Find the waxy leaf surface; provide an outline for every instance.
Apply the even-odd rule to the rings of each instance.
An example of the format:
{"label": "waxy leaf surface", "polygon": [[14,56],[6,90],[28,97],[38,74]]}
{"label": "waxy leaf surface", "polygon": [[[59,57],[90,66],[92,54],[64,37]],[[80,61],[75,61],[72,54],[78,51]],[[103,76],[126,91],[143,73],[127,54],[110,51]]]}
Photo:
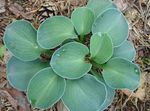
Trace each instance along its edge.
{"label": "waxy leaf surface", "polygon": [[87,7],[91,9],[94,13],[95,14],[95,18],[100,14],[106,10],[110,8],[116,8],[116,7],[112,2],[111,0],[89,0],[87,4]]}
{"label": "waxy leaf surface", "polygon": [[121,58],[113,58],[109,60],[103,67],[103,73],[102,71],[103,77],[107,85],[115,89],[125,89],[134,90],[138,87],[140,80],[140,71],[138,66],[131,62],[125,59]]}
{"label": "waxy leaf surface", "polygon": [[82,36],[87,34],[91,32],[92,25],[94,21],[94,15],[92,11],[88,8],[84,7],[80,7],[80,8],[75,9],[72,14],[71,17],[71,19],[75,27],[75,28],[79,35],[83,35]]}
{"label": "waxy leaf surface", "polygon": [[46,62],[42,62],[42,61],[38,59],[34,61],[26,62],[20,60],[14,57],[13,57],[8,61],[6,71],[7,69],[6,74],[7,72],[7,78],[11,85],[16,88],[23,91],[26,91],[28,84],[32,77],[39,71],[44,68],[48,67],[50,65]]}
{"label": "waxy leaf surface", "polygon": [[94,34],[91,38],[90,43],[90,47],[91,59],[95,61],[96,63],[101,64],[105,63],[106,62],[110,59],[113,54],[113,45],[111,39],[107,34],[103,33],[99,33],[101,32]]}
{"label": "waxy leaf surface", "polygon": [[89,52],[88,48],[84,45],[80,43],[76,42],[72,42],[68,43],[64,45],[55,51],[52,57],[50,64],[53,69],[56,73],[57,74],[64,78],[71,79],[76,79],[81,77],[87,73],[91,68],[92,65],[87,61],[85,60],[86,56]]}
{"label": "waxy leaf surface", "polygon": [[64,40],[73,38],[77,38],[77,35],[75,33],[73,24],[70,19],[64,16],[55,16],[50,18],[49,18],[44,22],[41,24],[38,30],[38,39],[37,39],[40,46],[46,49],[52,49],[60,45]]}
{"label": "waxy leaf surface", "polygon": [[100,82],[95,79],[94,76],[88,75],[88,74],[77,80],[67,80],[66,85],[66,90],[64,96],[62,98],[63,102],[67,107],[71,111],[98,111],[101,106],[103,103],[105,99],[106,95],[106,89],[103,83]]}
{"label": "waxy leaf surface", "polygon": [[94,34],[98,32],[107,33],[109,37],[113,38],[112,39],[113,44],[115,47],[118,46],[125,41],[128,37],[128,30],[129,30],[127,21],[126,20],[122,13],[123,12],[121,12],[116,9],[109,9],[105,11],[105,12],[98,16],[93,25],[92,29],[92,33]]}
{"label": "waxy leaf surface", "polygon": [[135,59],[136,51],[133,44],[129,41],[126,41],[118,47],[116,47],[114,48],[114,52],[113,57],[121,57],[126,59],[130,61],[133,61]]}
{"label": "waxy leaf surface", "polygon": [[4,42],[6,46],[13,55],[18,58],[24,61],[31,61],[36,59],[40,57],[41,52],[44,51],[44,50],[39,47],[36,41],[37,41],[37,32],[33,26],[32,27],[31,23],[25,20],[18,20],[14,22],[7,26],[4,36]]}
{"label": "waxy leaf surface", "polygon": [[65,80],[57,75],[57,73],[56,75],[54,71],[53,73],[53,70],[49,67],[50,68],[46,68],[38,72],[31,80],[28,87],[27,94],[29,100],[31,104],[34,108],[46,109],[53,106],[56,102],[58,102],[63,95],[65,90],[66,84]]}

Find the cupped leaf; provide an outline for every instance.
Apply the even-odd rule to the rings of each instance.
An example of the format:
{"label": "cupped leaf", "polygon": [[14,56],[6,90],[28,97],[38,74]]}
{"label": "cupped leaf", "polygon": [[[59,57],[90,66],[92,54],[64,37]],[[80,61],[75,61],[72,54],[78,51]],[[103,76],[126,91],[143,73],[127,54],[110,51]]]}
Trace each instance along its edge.
{"label": "cupped leaf", "polygon": [[63,102],[67,107],[70,111],[98,111],[100,107],[103,103],[105,99],[106,95],[106,89],[104,85],[104,84],[99,81],[98,81],[93,77],[95,76],[89,75],[88,74],[77,80],[67,80],[66,85],[66,89],[65,93],[62,98]]}
{"label": "cupped leaf", "polygon": [[96,63],[101,64],[105,63],[106,62],[112,57],[113,53],[113,47],[111,39],[107,34],[103,33],[99,33],[101,32],[94,34],[91,38],[90,43],[90,47],[91,59],[95,61]]}
{"label": "cupped leaf", "polygon": [[116,7],[112,2],[111,0],[89,0],[87,4],[87,7],[91,9],[92,9],[95,14],[96,17],[101,13],[110,8],[116,8]]}
{"label": "cupped leaf", "polygon": [[64,78],[71,79],[76,79],[81,77],[87,73],[91,68],[92,65],[88,62],[85,59],[85,57],[89,52],[88,48],[84,45],[80,43],[76,42],[72,42],[68,43],[64,45],[55,51],[52,57],[50,64],[52,68],[56,73],[57,74]]}
{"label": "cupped leaf", "polygon": [[26,91],[27,87],[28,84],[32,77],[40,70],[49,66],[50,65],[46,62],[42,62],[42,61],[38,59],[34,61],[29,62],[25,62],[18,59],[14,57],[13,57],[8,61],[6,69],[8,70],[6,70],[7,78],[8,80],[11,85],[16,88],[23,91]]}
{"label": "cupped leaf", "polygon": [[114,46],[118,46],[126,40],[128,36],[128,30],[129,32],[128,24],[125,18],[121,12],[116,9],[109,9],[105,11],[105,12],[98,16],[94,23],[92,27],[92,32],[93,34],[98,32],[107,33],[109,37],[110,36],[112,39],[112,41]]}
{"label": "cupped leaf", "polygon": [[70,19],[64,16],[55,16],[53,17],[52,17],[48,19],[44,22],[41,25],[38,30],[38,35],[37,39],[40,46],[46,49],[50,49],[54,48],[58,46],[65,40],[71,38],[77,38],[77,35],[75,33],[73,24]]}
{"label": "cupped leaf", "polygon": [[103,71],[102,73],[105,81],[107,85],[108,85],[113,88],[118,89],[125,89],[134,90],[138,87],[140,80],[140,71],[139,67],[135,64],[125,59],[121,58],[113,58],[109,60],[103,67]]}
{"label": "cupped leaf", "polygon": [[50,67],[48,68],[46,68],[38,72],[31,80],[28,86],[27,95],[30,102],[33,107],[42,109],[46,109],[53,106],[63,95],[65,90],[66,84],[65,80],[57,75],[57,73],[56,75]]}
{"label": "cupped leaf", "polygon": [[18,21],[14,22],[7,26],[4,36],[4,42],[6,46],[9,50],[10,51],[11,51],[14,56],[24,61],[31,61],[36,59],[41,56],[40,55],[43,50],[39,47],[36,41],[37,40],[36,35],[37,37],[37,32],[33,26],[28,21],[24,20],[16,20]]}
{"label": "cupped leaf", "polygon": [[74,24],[76,30],[79,35],[83,35],[82,36],[87,34],[91,32],[92,25],[94,21],[94,15],[92,11],[88,8],[84,7],[80,7],[76,9],[75,9],[72,14],[71,17],[71,19]]}
{"label": "cupped leaf", "polygon": [[116,47],[114,48],[114,52],[113,57],[121,57],[126,59],[130,61],[133,61],[135,59],[136,51],[133,44],[129,41],[126,41],[118,47]]}
{"label": "cupped leaf", "polygon": [[106,97],[104,102],[101,106],[99,110],[99,111],[103,111],[104,110],[110,105],[111,105],[112,102],[114,98],[115,94],[115,89],[112,88],[107,85],[104,80],[102,76],[103,75],[99,75],[95,77],[100,81],[105,84],[107,93],[106,92]]}

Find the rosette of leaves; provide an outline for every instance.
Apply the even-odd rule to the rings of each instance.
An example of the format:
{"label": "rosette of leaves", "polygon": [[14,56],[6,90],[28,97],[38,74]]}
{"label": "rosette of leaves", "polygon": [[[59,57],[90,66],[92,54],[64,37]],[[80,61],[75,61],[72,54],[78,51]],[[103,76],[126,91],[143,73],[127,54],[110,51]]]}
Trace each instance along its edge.
{"label": "rosette of leaves", "polygon": [[[61,100],[70,111],[98,111],[103,110],[111,104],[115,94],[115,90],[130,89],[128,90],[134,91],[138,87],[140,79],[140,68],[134,63],[135,51],[133,44],[127,40],[128,36],[128,24],[124,16],[112,2],[108,0],[89,0],[86,7],[79,7],[72,12],[71,19],[64,16],[56,16],[49,18],[44,22],[40,26],[37,30],[31,25],[31,23],[25,20],[18,20],[10,24],[6,29],[4,37],[4,42],[7,48],[14,56],[7,62],[7,78],[12,86],[27,93],[28,100],[34,108],[46,109],[51,107],[60,100]],[[43,62],[42,55],[43,53],[50,57]]]}

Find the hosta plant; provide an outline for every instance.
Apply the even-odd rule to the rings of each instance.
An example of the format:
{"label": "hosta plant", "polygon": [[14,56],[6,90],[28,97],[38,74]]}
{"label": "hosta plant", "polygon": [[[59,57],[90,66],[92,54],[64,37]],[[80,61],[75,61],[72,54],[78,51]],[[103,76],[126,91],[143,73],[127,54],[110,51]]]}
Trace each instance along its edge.
{"label": "hosta plant", "polygon": [[61,100],[68,110],[73,111],[101,111],[107,108],[113,100],[116,90],[128,89],[134,91],[138,87],[140,79],[140,71],[138,67],[134,62],[136,52],[132,43],[128,39],[128,24],[125,18],[119,9],[109,0],[89,0],[86,7],[79,7],[73,11],[70,18],[63,16],[54,16],[49,18],[40,25],[38,29],[34,28],[31,23],[25,20],[17,20],[10,24],[6,29],[4,37],[4,42],[8,50],[12,53],[13,57],[7,62],[7,78],[12,86],[19,90],[27,93],[28,100],[34,108],[45,109],[52,107],[56,103]]}

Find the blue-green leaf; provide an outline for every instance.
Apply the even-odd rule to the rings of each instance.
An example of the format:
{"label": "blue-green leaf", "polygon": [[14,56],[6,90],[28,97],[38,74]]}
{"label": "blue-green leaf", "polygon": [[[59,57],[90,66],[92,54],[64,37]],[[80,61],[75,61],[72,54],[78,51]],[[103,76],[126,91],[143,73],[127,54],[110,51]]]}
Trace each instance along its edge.
{"label": "blue-green leaf", "polygon": [[10,84],[14,87],[20,90],[25,91],[26,91],[27,87],[28,84],[32,77],[40,70],[49,66],[50,65],[46,62],[43,62],[40,60],[39,59],[34,61],[29,62],[25,62],[18,59],[14,57],[13,57],[8,61],[6,70],[7,78]]}
{"label": "blue-green leaf", "polygon": [[101,32],[94,34],[91,38],[90,43],[90,47],[91,59],[95,61],[96,63],[101,64],[105,63],[106,62],[112,57],[113,53],[113,47],[111,39],[107,34],[103,33],[99,33]]}
{"label": "blue-green leaf", "polygon": [[96,80],[93,76],[89,75],[85,75],[85,76],[79,79],[75,80],[67,80],[66,89],[64,96],[62,98],[63,102],[70,111],[98,111],[101,106],[103,103],[105,99],[106,95],[106,89],[103,83],[100,82]]}
{"label": "blue-green leaf", "polygon": [[100,81],[105,84],[107,93],[106,92],[106,97],[104,102],[99,110],[99,111],[103,111],[104,110],[110,105],[111,105],[111,104],[113,101],[115,94],[115,89],[112,88],[107,85],[104,80],[102,76],[102,74],[95,77]]}
{"label": "blue-green leaf", "polygon": [[18,20],[14,22],[7,26],[4,36],[4,42],[6,46],[9,50],[10,51],[11,51],[14,56],[24,61],[31,61],[36,59],[40,57],[41,52],[44,51],[44,50],[39,47],[36,40],[37,40],[36,35],[37,37],[37,32],[30,22],[29,22],[25,20]]}
{"label": "blue-green leaf", "polygon": [[133,44],[129,41],[125,41],[124,43],[119,46],[114,48],[114,52],[113,57],[121,57],[126,59],[130,61],[134,61],[136,53],[136,51]]}
{"label": "blue-green leaf", "polygon": [[87,61],[85,59],[86,56],[89,52],[88,48],[84,45],[80,43],[76,42],[72,42],[68,43],[64,45],[55,51],[52,57],[50,64],[55,73],[64,78],[71,79],[75,79],[79,78],[83,76],[90,70],[92,65]]}
{"label": "blue-green leaf", "polygon": [[64,40],[73,38],[77,38],[77,35],[75,33],[73,24],[70,19],[64,16],[55,16],[50,18],[49,18],[44,22],[41,24],[38,30],[38,35],[37,39],[40,46],[46,49],[52,49],[60,45]]}
{"label": "blue-green leaf", "polygon": [[138,87],[140,80],[140,71],[139,67],[135,64],[125,59],[121,58],[113,58],[109,60],[103,67],[103,72],[102,72],[104,80],[105,80],[106,84],[113,88],[118,89],[125,89],[134,90]]}
{"label": "blue-green leaf", "polygon": [[91,32],[92,25],[94,21],[94,15],[92,11],[88,8],[84,7],[80,7],[76,9],[75,9],[72,14],[71,17],[71,19],[74,24],[76,30],[79,35],[83,35],[82,36],[87,34]]}
{"label": "blue-green leaf", "polygon": [[87,7],[91,9],[91,11],[92,9],[95,15],[95,17],[96,17],[103,12],[108,9],[112,8],[116,8],[116,7],[111,0],[89,0],[87,4]]}
{"label": "blue-green leaf", "polygon": [[34,108],[46,109],[51,107],[57,102],[58,102],[63,95],[65,90],[66,84],[65,80],[57,75],[57,73],[56,75],[54,71],[53,73],[53,70],[49,67],[50,68],[46,68],[38,72],[31,80],[28,86],[27,95],[29,100],[31,104]]}
{"label": "blue-green leaf", "polygon": [[122,44],[128,37],[128,30],[129,32],[128,24],[125,18],[121,12],[116,9],[109,9],[105,11],[105,12],[98,16],[93,25],[92,29],[92,33],[94,34],[98,32],[107,33],[109,37],[111,37],[112,38],[113,46],[117,47],[118,46]]}

